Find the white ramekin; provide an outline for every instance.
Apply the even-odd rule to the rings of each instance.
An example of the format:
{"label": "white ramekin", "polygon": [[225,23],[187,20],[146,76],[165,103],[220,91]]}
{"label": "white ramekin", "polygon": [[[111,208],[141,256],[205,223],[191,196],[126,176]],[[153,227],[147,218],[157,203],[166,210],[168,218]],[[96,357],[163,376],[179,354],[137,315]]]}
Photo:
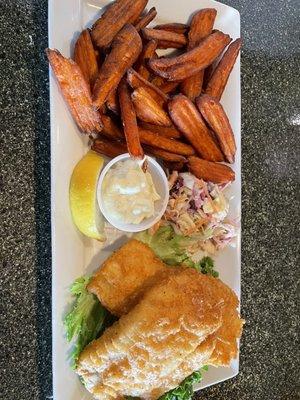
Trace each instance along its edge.
{"label": "white ramekin", "polygon": [[161,166],[152,158],[148,156],[145,156],[148,164],[148,170],[152,177],[154,185],[161,198],[155,202],[155,211],[154,215],[144,220],[139,224],[130,224],[122,222],[112,217],[106,209],[102,197],[102,184],[105,176],[110,168],[118,162],[120,161],[124,161],[130,158],[130,154],[126,153],[119,156],[113,159],[105,166],[100,175],[97,188],[97,198],[99,207],[103,215],[109,223],[119,230],[127,232],[138,232],[146,230],[152,226],[161,219],[166,209],[169,197],[169,190],[167,177]]}

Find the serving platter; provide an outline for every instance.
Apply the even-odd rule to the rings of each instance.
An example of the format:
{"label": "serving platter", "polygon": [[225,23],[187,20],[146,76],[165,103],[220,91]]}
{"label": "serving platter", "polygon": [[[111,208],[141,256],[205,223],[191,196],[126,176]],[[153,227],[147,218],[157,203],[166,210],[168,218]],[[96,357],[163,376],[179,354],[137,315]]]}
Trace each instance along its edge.
{"label": "serving platter", "polygon": [[[68,357],[70,346],[67,342],[64,333],[63,320],[71,301],[68,288],[76,278],[91,273],[116,249],[126,240],[126,235],[108,227],[108,241],[103,244],[85,237],[78,232],[73,224],[69,207],[69,181],[74,166],[87,150],[87,138],[80,134],[62,98],[52,73],[50,72],[51,151],[51,204],[52,226],[52,311],[53,355],[53,397],[57,400],[71,400],[91,399],[91,395],[85,390],[75,373],[70,368]],[[109,2],[105,0],[49,0],[49,47],[56,48],[66,56],[72,55],[73,45],[81,30],[89,26],[100,15],[101,11]],[[187,0],[183,2],[179,0],[149,0],[148,8],[155,6],[159,13],[154,23],[186,22],[194,11],[200,8],[211,7],[216,8],[218,12],[215,27],[229,34],[234,39],[240,37],[240,16],[237,10],[212,0]],[[222,103],[228,115],[235,135],[237,146],[236,161],[234,165],[236,180],[227,190],[227,195],[231,200],[230,216],[239,219],[241,214],[241,130],[240,62],[237,60],[222,98]],[[234,246],[229,246],[215,257],[216,266],[222,280],[226,283],[240,296],[240,233],[238,233]],[[229,368],[209,368],[197,389],[212,385],[233,377],[238,373],[239,363],[236,359]]]}

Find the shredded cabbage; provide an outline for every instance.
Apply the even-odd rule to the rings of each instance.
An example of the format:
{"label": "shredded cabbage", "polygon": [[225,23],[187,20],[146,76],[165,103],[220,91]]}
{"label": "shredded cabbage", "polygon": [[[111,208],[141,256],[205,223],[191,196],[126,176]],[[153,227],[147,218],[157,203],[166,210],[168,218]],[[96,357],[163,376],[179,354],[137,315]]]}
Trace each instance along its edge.
{"label": "shredded cabbage", "polygon": [[177,173],[171,175],[169,180],[170,196],[167,208],[160,225],[169,224],[173,227],[175,233],[184,236],[193,238],[192,242],[188,250],[189,254],[194,254],[201,250],[201,255],[213,254],[217,251],[227,246],[233,239],[236,235],[236,227],[234,222],[227,219],[229,208],[229,202],[224,194],[224,190],[227,185],[219,185],[198,179],[191,173]]}

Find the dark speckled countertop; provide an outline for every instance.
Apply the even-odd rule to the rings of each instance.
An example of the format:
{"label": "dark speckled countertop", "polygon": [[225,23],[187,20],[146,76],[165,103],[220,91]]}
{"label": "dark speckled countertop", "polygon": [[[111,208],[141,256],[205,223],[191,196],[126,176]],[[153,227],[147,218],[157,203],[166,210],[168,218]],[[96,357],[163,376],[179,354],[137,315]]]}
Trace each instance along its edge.
{"label": "dark speckled countertop", "polygon": [[[299,280],[299,265],[297,240],[299,221],[299,169],[296,162],[299,155],[300,96],[299,89],[299,0],[266,0],[262,1],[228,0],[224,2],[240,10],[244,45],[242,54],[243,216],[242,276],[242,312],[247,321],[242,342],[240,361],[241,367],[240,374],[234,379],[199,392],[196,397],[200,399],[237,400],[299,400],[299,355],[297,351],[299,322],[297,315],[296,285]],[[50,224],[50,147],[48,84],[48,70],[43,51],[47,44],[47,0],[0,0],[0,28],[1,130],[1,309],[1,367],[0,398],[8,400],[27,400],[51,398],[51,247]]]}

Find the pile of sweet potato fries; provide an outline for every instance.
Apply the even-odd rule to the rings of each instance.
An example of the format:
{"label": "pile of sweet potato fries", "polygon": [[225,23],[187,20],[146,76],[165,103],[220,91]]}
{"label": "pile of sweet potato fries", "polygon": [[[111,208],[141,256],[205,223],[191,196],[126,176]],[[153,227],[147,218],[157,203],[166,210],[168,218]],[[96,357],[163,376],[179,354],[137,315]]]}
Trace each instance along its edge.
{"label": "pile of sweet potato fries", "polygon": [[[229,120],[220,102],[223,92],[240,50],[241,40],[232,41],[229,35],[213,28],[217,12],[211,8],[202,9],[194,14],[189,25],[175,23],[146,27],[158,15],[155,7],[144,13],[148,0],[115,0],[90,29],[85,29],[80,35],[76,43],[74,53],[74,61],[63,57],[57,50],[47,49],[47,55],[63,95],[78,126],[82,132],[91,136],[93,150],[109,157],[113,157],[128,151],[133,158],[143,159],[145,153],[161,158],[170,170],[181,170],[188,169],[199,178],[217,183],[225,183],[235,179],[234,171],[223,162],[234,163],[236,148],[234,136]],[[176,56],[158,57],[157,49],[178,49]]]}

